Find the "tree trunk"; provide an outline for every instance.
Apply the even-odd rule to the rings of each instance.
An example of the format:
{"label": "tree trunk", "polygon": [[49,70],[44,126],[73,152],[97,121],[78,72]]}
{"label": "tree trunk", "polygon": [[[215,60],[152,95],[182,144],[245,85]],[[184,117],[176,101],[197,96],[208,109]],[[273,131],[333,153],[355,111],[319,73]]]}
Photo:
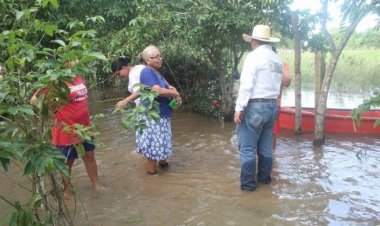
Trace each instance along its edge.
{"label": "tree trunk", "polygon": [[239,77],[238,67],[241,57],[242,59],[243,53],[239,54],[234,43],[232,41],[230,44],[230,50],[232,58],[232,71],[230,75],[226,76],[224,76],[224,82],[221,86],[223,101],[223,111],[224,121],[232,121],[233,119],[235,103],[234,95],[234,91],[235,81],[237,77]]}
{"label": "tree trunk", "polygon": [[40,208],[36,209],[35,215],[40,219],[44,219],[46,216],[50,217],[46,219],[51,225],[56,226],[73,226],[74,224],[70,215],[70,213],[65,203],[62,191],[60,187],[57,182],[56,176],[54,173],[50,173],[46,176],[40,176],[36,173],[33,180],[35,184],[34,189],[34,193],[41,195],[41,203]]}
{"label": "tree trunk", "polygon": [[301,121],[302,123],[301,101],[301,69],[300,71],[301,63],[301,52],[300,41],[299,20],[298,16],[294,11],[292,14],[292,25],[293,39],[295,55],[294,65],[295,79],[295,131],[294,131],[296,135],[300,134],[302,130]]}
{"label": "tree trunk", "polygon": [[327,10],[328,6],[328,0],[322,0],[322,31],[327,42],[329,46],[329,51],[331,55],[331,58],[324,78],[318,103],[318,107],[316,110],[314,135],[313,146],[320,146],[324,144],[325,138],[325,118],[327,99],[330,86],[333,74],[336,68],[337,63],[342,52],[348,41],[352,35],[355,29],[359,23],[366,14],[360,14],[356,17],[354,19],[348,27],[341,41],[341,42],[337,48],[332,37],[328,31],[326,26],[328,14]]}
{"label": "tree trunk", "polygon": [[[232,74],[229,76],[224,73],[223,68],[225,68],[218,59],[220,59],[219,57],[215,57],[215,51],[209,48],[204,48],[207,55],[215,70],[218,75],[220,84],[221,92],[221,109],[223,116],[224,121],[232,121],[234,113],[234,106],[235,104],[233,96],[234,84],[235,80]],[[236,69],[242,55],[239,56],[233,47],[234,46],[230,46],[231,49],[232,47],[233,64]]]}
{"label": "tree trunk", "polygon": [[326,69],[326,65],[325,61],[324,56],[321,52],[317,52],[315,55],[314,63],[315,67],[315,91],[315,100],[314,105],[315,103],[314,109],[316,109],[318,108],[319,96],[320,98],[322,84],[324,77]]}
{"label": "tree trunk", "polygon": [[314,146],[320,146],[324,144],[325,138],[325,115],[329,90],[333,74],[335,70],[338,59],[339,59],[340,53],[336,55],[332,55],[329,65],[324,78],[321,90],[321,94],[320,94],[315,116],[315,131],[313,143]]}

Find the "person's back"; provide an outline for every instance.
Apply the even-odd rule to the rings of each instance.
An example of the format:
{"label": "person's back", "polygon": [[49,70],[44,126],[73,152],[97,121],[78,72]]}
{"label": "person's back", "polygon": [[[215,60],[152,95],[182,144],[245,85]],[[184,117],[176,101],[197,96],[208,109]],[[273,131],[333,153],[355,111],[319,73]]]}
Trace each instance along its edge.
{"label": "person's back", "polygon": [[[139,65],[135,65],[131,70],[129,73],[129,78],[128,91],[131,93],[137,93],[138,91],[138,87],[135,86],[136,84],[140,82],[140,76],[141,72],[146,66],[141,64]],[[134,101],[136,105],[140,103],[140,98],[138,98],[135,100]]]}
{"label": "person's back", "polygon": [[71,83],[66,83],[66,84],[70,90],[69,97],[69,102],[65,104],[55,112],[55,121],[52,128],[52,143],[55,145],[70,145],[79,143],[79,137],[73,133],[65,131],[64,127],[69,125],[78,124],[86,126],[90,126],[90,120],[88,104],[87,89],[85,85],[85,81],[80,77],[75,77]]}
{"label": "person's back", "polygon": [[[252,37],[243,33],[243,39],[251,44],[253,51],[246,57],[240,79],[240,85],[235,107],[234,122],[237,123],[237,138],[241,164],[240,185],[241,189],[245,191],[255,191],[257,184],[267,184],[271,182],[272,160],[272,132],[274,122],[278,114],[277,99],[280,93],[280,89],[282,78],[282,61],[272,50],[271,43],[280,41],[279,39],[270,36],[270,30],[269,26],[263,25],[257,25],[253,28]],[[256,163],[257,165],[257,174],[256,171]]]}
{"label": "person's back", "polygon": [[[250,53],[247,57],[246,62],[249,64],[244,64],[244,66],[249,68],[248,72],[254,75],[253,80],[253,87],[252,92],[254,98],[271,98],[275,99],[279,96],[282,77],[282,62],[280,58],[272,51],[271,46],[267,45],[262,45]],[[255,62],[254,64],[250,64],[247,62]],[[243,69],[243,74],[244,72],[244,67]]]}

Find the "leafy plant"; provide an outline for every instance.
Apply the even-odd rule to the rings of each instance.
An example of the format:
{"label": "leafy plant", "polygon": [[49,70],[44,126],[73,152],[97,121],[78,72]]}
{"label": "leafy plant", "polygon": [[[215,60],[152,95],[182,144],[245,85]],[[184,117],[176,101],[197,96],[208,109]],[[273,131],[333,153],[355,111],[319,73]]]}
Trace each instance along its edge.
{"label": "leafy plant", "polygon": [[157,121],[160,119],[159,110],[159,104],[156,99],[158,96],[158,94],[150,89],[151,88],[139,83],[134,85],[139,88],[140,99],[142,103],[133,108],[128,108],[126,111],[124,108],[116,109],[113,113],[119,112],[123,114],[121,121],[122,126],[127,130],[133,129],[142,133],[145,128],[146,128],[148,120],[152,120]]}
{"label": "leafy plant", "polygon": [[[15,161],[22,164],[24,177],[30,180],[30,188],[25,188],[30,198],[29,203],[23,204],[19,201],[11,201],[11,197],[7,197],[0,194],[0,198],[13,207],[13,212],[8,215],[6,222],[10,225],[73,225],[71,217],[63,199],[60,175],[69,176],[65,161],[65,157],[50,144],[51,137],[50,130],[54,110],[66,103],[69,90],[65,84],[77,75],[96,75],[92,62],[107,60],[104,55],[91,49],[91,44],[97,32],[92,29],[85,29],[87,23],[100,22],[105,21],[100,17],[88,18],[87,22],[74,21],[67,26],[62,24],[58,18],[60,5],[57,0],[41,0],[33,3],[29,1],[0,1],[2,16],[0,39],[0,60],[4,65],[6,69],[0,82],[0,161],[3,169],[7,172]],[[87,128],[73,126],[76,133],[84,139],[93,136],[93,132]],[[30,98],[36,91],[44,95],[39,95],[34,106],[29,103]],[[76,66],[68,67],[65,63],[78,60]]]}
{"label": "leafy plant", "polygon": [[[355,122],[360,123],[361,119],[361,115],[362,113],[370,110],[374,107],[379,107],[380,105],[380,92],[376,91],[375,91],[370,99],[365,101],[356,108],[352,110],[352,117],[354,121]],[[380,118],[376,120],[374,124],[374,127],[378,126],[380,123]]]}

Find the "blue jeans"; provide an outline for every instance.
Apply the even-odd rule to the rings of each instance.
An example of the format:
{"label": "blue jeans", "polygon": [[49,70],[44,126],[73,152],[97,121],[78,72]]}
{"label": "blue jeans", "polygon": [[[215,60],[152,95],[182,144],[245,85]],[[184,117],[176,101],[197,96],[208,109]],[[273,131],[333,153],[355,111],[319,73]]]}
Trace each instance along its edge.
{"label": "blue jeans", "polygon": [[[240,153],[241,173],[240,179],[241,181],[241,189],[251,191],[255,191],[257,183],[268,183],[271,181],[272,161],[272,148],[273,126],[278,114],[278,108],[276,102],[250,102],[244,110],[242,122],[238,126],[237,130],[238,148]],[[257,182],[256,179],[256,156],[258,157],[257,174]]]}

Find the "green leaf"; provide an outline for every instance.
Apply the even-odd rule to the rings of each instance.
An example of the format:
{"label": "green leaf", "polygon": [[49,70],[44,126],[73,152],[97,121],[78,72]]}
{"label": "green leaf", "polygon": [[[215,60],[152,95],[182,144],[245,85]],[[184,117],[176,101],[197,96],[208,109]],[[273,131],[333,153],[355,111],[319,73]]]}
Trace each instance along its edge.
{"label": "green leaf", "polygon": [[14,71],[14,62],[13,57],[10,57],[6,62],[6,64],[7,68],[11,71]]}
{"label": "green leaf", "polygon": [[82,44],[82,43],[78,41],[74,41],[70,43],[70,46],[75,47],[81,46]]}
{"label": "green leaf", "polygon": [[137,19],[136,18],[129,21],[129,26],[133,26],[137,25]]}
{"label": "green leaf", "polygon": [[23,105],[19,107],[19,111],[24,113],[28,115],[34,115],[34,112],[32,106],[28,105]]}
{"label": "green leaf", "polygon": [[101,60],[106,61],[107,59],[102,53],[94,52],[93,53],[89,53],[85,55],[80,59],[79,64],[82,64],[95,61],[96,60]]}
{"label": "green leaf", "polygon": [[153,120],[158,121],[160,119],[160,115],[155,111],[151,111],[150,113],[149,111],[149,115]]}
{"label": "green leaf", "polygon": [[38,55],[53,56],[53,54],[46,51],[36,51],[35,54]]}
{"label": "green leaf", "polygon": [[59,160],[64,161],[66,160],[66,157],[60,152],[56,150],[52,152],[51,152],[48,154],[50,158]]}
{"label": "green leaf", "polygon": [[56,43],[62,46],[66,46],[66,43],[62,40],[53,40],[50,42]]}
{"label": "green leaf", "polygon": [[63,176],[68,177],[70,176],[69,173],[67,166],[64,162],[65,161],[63,161],[59,159],[54,159],[54,164],[59,171]]}
{"label": "green leaf", "polygon": [[38,193],[34,195],[31,200],[29,204],[30,208],[34,208],[32,207],[36,208],[40,207],[42,201],[42,197],[41,194]]}
{"label": "green leaf", "polygon": [[11,159],[14,157],[17,157],[18,155],[16,149],[17,151],[17,146],[15,149],[14,146],[11,144],[8,145],[6,144],[3,149],[0,149],[0,158]]}
{"label": "green leaf", "polygon": [[42,4],[43,8],[46,8],[49,3],[51,4],[54,9],[58,9],[59,5],[57,0],[42,0]]}
{"label": "green leaf", "polygon": [[123,128],[128,130],[129,128],[130,130],[130,122],[127,120],[123,118],[121,121],[121,124]]}
{"label": "green leaf", "polygon": [[33,108],[32,110],[32,106],[28,105],[21,105],[23,106],[12,107],[8,108],[8,112],[13,115],[15,115],[19,113],[20,112],[22,112],[28,115],[33,115],[34,113]]}
{"label": "green leaf", "polygon": [[72,29],[78,27],[84,28],[83,27],[85,26],[83,22],[79,21],[71,21],[67,26],[70,28],[68,29]]}
{"label": "green leaf", "polygon": [[43,175],[46,170],[46,159],[41,156],[40,157],[37,161],[36,171],[38,175]]}
{"label": "green leaf", "polygon": [[74,145],[78,154],[78,156],[83,157],[85,153],[84,145],[82,144],[77,144],[79,145]]}
{"label": "green leaf", "polygon": [[34,169],[34,167],[32,163],[32,161],[29,161],[26,165],[24,169],[23,175],[27,176],[31,174]]}
{"label": "green leaf", "polygon": [[58,1],[56,0],[50,0],[50,4],[54,7],[52,8],[58,9],[59,5]]}
{"label": "green leaf", "polygon": [[8,107],[8,112],[13,115],[16,115],[18,112],[19,108],[17,107],[10,107],[9,109]]}
{"label": "green leaf", "polygon": [[24,11],[16,11],[16,20],[18,20],[24,15]]}
{"label": "green leaf", "polygon": [[6,158],[4,158],[0,157],[0,160],[4,170],[7,172],[9,171],[10,167],[10,159]]}
{"label": "green leaf", "polygon": [[98,21],[104,23],[105,21],[105,19],[101,16],[93,16],[95,17],[90,17],[86,19],[86,21],[90,21],[89,20],[95,23],[96,22]]}
{"label": "green leaf", "polygon": [[58,29],[59,28],[55,25],[49,24],[45,26],[44,29],[45,33],[49,36],[52,37],[54,34]]}

